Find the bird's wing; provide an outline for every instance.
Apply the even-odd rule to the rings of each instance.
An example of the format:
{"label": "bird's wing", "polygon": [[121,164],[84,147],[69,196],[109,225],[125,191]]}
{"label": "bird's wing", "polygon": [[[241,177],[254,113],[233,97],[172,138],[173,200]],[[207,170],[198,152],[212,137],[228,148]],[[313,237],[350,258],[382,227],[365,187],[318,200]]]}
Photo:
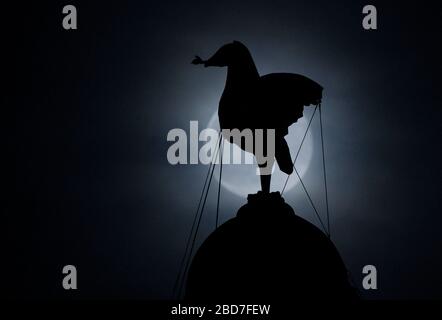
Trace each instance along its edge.
{"label": "bird's wing", "polygon": [[266,122],[272,122],[272,127],[287,127],[298,120],[302,116],[304,106],[315,105],[320,103],[322,98],[322,92],[323,88],[316,82],[302,75],[290,73],[272,73],[260,77],[258,87],[258,103],[260,111],[266,114]]}

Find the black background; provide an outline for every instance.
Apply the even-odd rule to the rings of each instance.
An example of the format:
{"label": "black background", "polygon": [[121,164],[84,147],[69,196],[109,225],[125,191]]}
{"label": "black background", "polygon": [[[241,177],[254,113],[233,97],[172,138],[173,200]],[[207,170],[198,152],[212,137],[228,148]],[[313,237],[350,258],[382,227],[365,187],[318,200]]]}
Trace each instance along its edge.
{"label": "black background", "polygon": [[[172,167],[166,161],[167,142],[165,137],[169,129],[182,126],[202,114],[180,106],[184,98],[198,99],[202,72],[191,69],[189,62],[194,54],[210,55],[226,41],[239,40],[252,44],[252,54],[264,50],[283,51],[277,47],[292,33],[304,35],[300,43],[311,46],[316,55],[313,60],[349,68],[340,70],[340,79],[346,79],[354,85],[335,94],[352,98],[331,117],[338,133],[329,128],[331,142],[339,139],[340,134],[354,139],[347,144],[330,151],[331,179],[335,206],[353,212],[335,223],[336,244],[360,288],[362,265],[375,264],[379,272],[379,291],[361,294],[369,298],[442,298],[441,268],[440,139],[440,20],[440,8],[425,3],[377,2],[379,30],[367,32],[361,26],[363,1],[204,1],[163,2],[143,1],[71,1],[78,9],[78,30],[66,31],[61,27],[63,1],[40,3],[23,3],[1,10],[7,22],[3,31],[12,42],[6,50],[14,55],[4,63],[13,69],[12,89],[5,90],[6,154],[15,158],[13,178],[6,186],[13,194],[6,193],[3,210],[2,295],[19,298],[135,298],[162,299],[169,298],[191,217],[200,190],[206,166]],[[63,291],[61,268],[67,264],[76,265],[79,274],[78,291]],[[181,85],[195,82],[195,91],[183,94]],[[193,71],[177,72],[175,65],[182,65]],[[242,201],[231,200],[231,214]],[[11,174],[10,166],[5,166],[5,177]],[[334,79],[334,74],[327,73],[323,79]],[[206,30],[213,31],[208,39]]]}

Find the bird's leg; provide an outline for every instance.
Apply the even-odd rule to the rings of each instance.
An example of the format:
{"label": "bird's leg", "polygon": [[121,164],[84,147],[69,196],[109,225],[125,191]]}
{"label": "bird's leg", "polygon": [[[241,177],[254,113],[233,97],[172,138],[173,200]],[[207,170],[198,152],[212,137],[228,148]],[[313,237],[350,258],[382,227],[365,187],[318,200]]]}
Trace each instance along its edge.
{"label": "bird's leg", "polygon": [[271,174],[266,174],[268,175],[262,174],[260,175],[261,187],[263,193],[270,193],[270,186],[271,178]]}
{"label": "bird's leg", "polygon": [[262,151],[257,151],[255,148],[255,155],[258,165],[260,173],[260,179],[262,192],[265,194],[269,194],[270,192],[271,177],[273,165],[275,160],[274,155],[269,155],[268,152],[269,152],[268,143],[267,138],[268,140],[267,134],[264,134],[262,144],[263,142]]}

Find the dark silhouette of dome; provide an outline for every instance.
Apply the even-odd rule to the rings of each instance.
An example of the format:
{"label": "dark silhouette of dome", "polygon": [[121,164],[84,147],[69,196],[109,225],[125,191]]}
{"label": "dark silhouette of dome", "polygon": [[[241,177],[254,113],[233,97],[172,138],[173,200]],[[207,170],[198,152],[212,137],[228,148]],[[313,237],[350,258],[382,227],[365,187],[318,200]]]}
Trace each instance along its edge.
{"label": "dark silhouette of dome", "polygon": [[277,299],[349,299],[356,298],[356,293],[349,283],[346,268],[334,245],[324,233],[307,221],[295,215],[294,211],[277,192],[268,194],[260,192],[248,196],[248,203],[239,209],[236,217],[223,224],[208,237],[197,252],[189,270],[185,298],[191,300],[208,301]]}

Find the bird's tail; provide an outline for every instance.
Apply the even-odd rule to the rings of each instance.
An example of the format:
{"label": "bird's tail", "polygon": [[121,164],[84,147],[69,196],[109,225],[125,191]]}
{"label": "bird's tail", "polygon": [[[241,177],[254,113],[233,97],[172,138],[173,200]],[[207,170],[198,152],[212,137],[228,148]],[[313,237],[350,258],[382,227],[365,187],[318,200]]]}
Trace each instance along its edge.
{"label": "bird's tail", "polygon": [[284,137],[277,137],[275,143],[276,141],[275,148],[275,157],[277,162],[280,169],[280,170],[289,175],[293,172],[293,162],[290,153],[288,145]]}

